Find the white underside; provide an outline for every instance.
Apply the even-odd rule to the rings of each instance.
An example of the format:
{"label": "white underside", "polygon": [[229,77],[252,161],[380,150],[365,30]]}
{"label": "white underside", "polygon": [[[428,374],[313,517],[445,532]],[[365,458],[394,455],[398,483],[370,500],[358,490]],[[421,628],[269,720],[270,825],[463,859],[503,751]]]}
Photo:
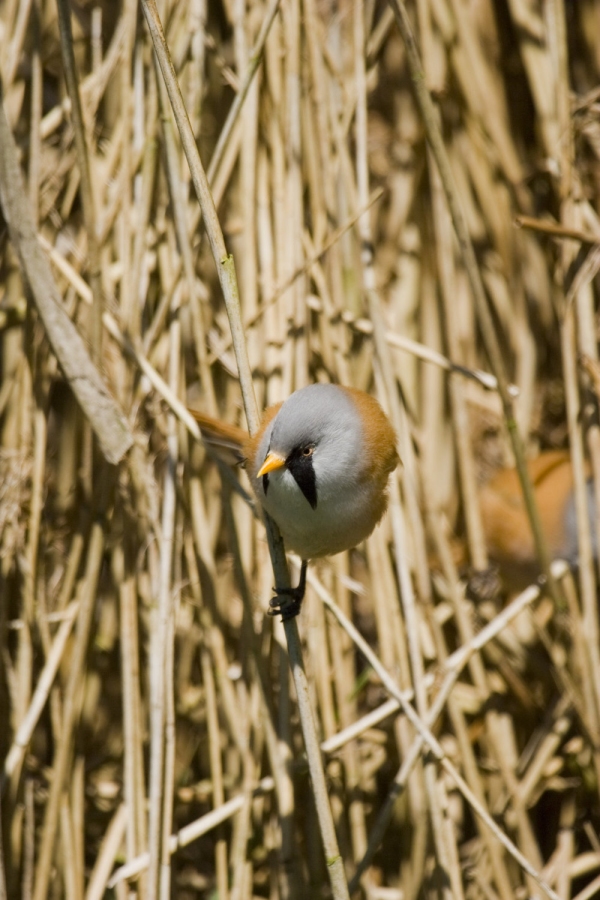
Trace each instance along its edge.
{"label": "white underside", "polygon": [[318,486],[318,504],[316,510],[311,507],[292,475],[286,468],[270,473],[266,497],[261,489],[261,499],[266,510],[278,525],[287,548],[295,551],[304,559],[335,554],[358,544],[370,534],[378,521],[373,510],[372,489],[366,484],[355,490],[344,489],[327,492],[325,485]]}

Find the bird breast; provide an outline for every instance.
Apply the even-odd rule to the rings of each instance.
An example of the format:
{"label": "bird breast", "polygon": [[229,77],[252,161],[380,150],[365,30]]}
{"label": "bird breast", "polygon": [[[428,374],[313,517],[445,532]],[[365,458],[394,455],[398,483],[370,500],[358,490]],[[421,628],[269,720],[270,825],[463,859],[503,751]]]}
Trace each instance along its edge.
{"label": "bird breast", "polygon": [[356,545],[366,538],[373,530],[385,511],[387,500],[385,491],[366,481],[361,484],[354,483],[347,488],[329,489],[323,484],[319,486],[319,497],[316,507],[312,508],[289,469],[283,469],[270,473],[267,494],[261,489],[261,502],[268,513],[277,523],[287,548],[294,550],[304,559],[308,559],[336,554]]}

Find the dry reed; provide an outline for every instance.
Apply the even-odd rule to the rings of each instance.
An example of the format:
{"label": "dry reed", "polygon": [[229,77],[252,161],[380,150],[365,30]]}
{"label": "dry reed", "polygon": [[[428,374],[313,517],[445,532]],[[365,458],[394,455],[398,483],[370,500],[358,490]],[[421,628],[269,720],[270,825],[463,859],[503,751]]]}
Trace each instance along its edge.
{"label": "dry reed", "polygon": [[[586,479],[593,472],[600,511],[597,318],[600,176],[600,0],[417,0],[412,4],[291,0],[79,5],[41,0],[6,0],[0,10],[0,200],[5,226],[0,233],[0,730],[1,793],[0,898],[290,898],[363,896],[375,900],[413,900],[425,892],[456,898],[594,897],[600,885],[600,660],[595,534],[588,525]],[[375,392],[396,425],[403,465],[391,487],[389,516],[362,548],[312,567],[302,616],[284,626],[265,615],[274,577],[264,529],[247,502],[245,476],[217,463],[201,445],[187,405],[224,418],[257,427],[257,410],[309,382],[331,380]],[[535,585],[501,608],[497,599],[474,601],[453,555],[451,529],[460,530],[473,570],[487,568],[477,485],[498,465],[514,463],[509,435],[529,452],[570,445],[574,468],[581,565],[576,576],[555,562],[553,600]],[[278,584],[285,577],[283,557],[274,550]],[[158,16],[170,55],[160,56]]]}

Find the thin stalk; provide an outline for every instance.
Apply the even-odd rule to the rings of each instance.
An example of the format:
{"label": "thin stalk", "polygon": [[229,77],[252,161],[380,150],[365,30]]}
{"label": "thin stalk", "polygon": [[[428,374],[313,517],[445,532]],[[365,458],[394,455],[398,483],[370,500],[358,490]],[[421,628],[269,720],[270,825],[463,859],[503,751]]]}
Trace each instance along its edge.
{"label": "thin stalk", "polygon": [[[175,419],[171,412],[168,423],[168,453],[165,470],[161,526],[159,587],[156,607],[154,611],[152,632],[151,727],[150,798],[148,831],[151,865],[148,878],[147,897],[152,900],[159,897],[163,900],[169,894],[170,868],[165,833],[169,834],[172,802],[172,756],[166,752],[166,730],[169,722],[167,713],[171,704],[172,675],[171,671],[173,631],[172,574],[176,508],[176,470],[178,447]],[[169,331],[170,342],[169,377],[171,391],[176,395],[180,345],[178,319],[174,318]]]}
{"label": "thin stalk", "polygon": [[57,7],[61,49],[65,79],[67,90],[71,103],[71,112],[80,178],[80,190],[86,230],[88,270],[93,297],[91,338],[92,358],[97,365],[100,361],[102,352],[102,315],[103,305],[101,284],[99,251],[97,239],[97,227],[92,177],[88,147],[79,90],[79,79],[76,69],[71,22],[71,11],[69,0],[57,0]]}

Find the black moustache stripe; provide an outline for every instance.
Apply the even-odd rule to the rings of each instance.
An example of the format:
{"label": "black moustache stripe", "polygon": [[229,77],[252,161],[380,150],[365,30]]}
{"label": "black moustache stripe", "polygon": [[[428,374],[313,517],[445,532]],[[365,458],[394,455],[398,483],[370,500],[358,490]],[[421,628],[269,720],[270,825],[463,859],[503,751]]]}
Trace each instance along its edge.
{"label": "black moustache stripe", "polygon": [[317,508],[317,485],[312,456],[306,456],[300,451],[298,452],[294,451],[288,458],[286,462],[286,466],[293,476],[298,486],[313,510]]}
{"label": "black moustache stripe", "polygon": [[[286,461],[286,468],[290,471],[302,493],[312,508],[316,510],[317,504],[317,485],[312,456],[305,455],[302,448],[296,448],[288,457]],[[269,474],[267,473],[262,476],[262,483],[265,496],[267,495],[269,486]]]}

